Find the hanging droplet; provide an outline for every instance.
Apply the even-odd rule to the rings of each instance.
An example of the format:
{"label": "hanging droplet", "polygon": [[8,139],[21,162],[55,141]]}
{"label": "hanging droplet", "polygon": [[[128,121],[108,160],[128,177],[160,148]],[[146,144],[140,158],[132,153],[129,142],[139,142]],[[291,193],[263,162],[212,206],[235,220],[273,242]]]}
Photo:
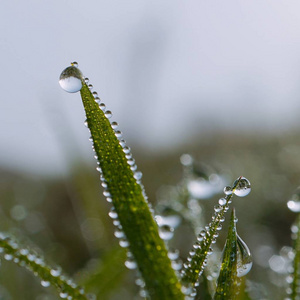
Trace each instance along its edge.
{"label": "hanging droplet", "polygon": [[[244,177],[240,177],[235,181],[233,185],[236,186],[235,191],[234,189],[234,194],[240,197],[242,197],[246,196],[250,193],[251,189],[251,185],[248,179]],[[236,183],[238,182],[238,184]],[[237,184],[237,187],[236,185]]]}
{"label": "hanging droplet", "polygon": [[218,203],[219,201],[219,205],[224,206],[226,203],[226,199],[224,198],[220,198],[222,199],[219,199]]}
{"label": "hanging droplet", "polygon": [[231,195],[232,193],[232,188],[230,186],[226,186],[224,189],[224,193],[227,195]]}
{"label": "hanging droplet", "polygon": [[161,239],[165,240],[169,240],[173,238],[174,233],[174,229],[171,227],[167,225],[162,225],[164,226],[159,227],[159,235],[161,238]]}
{"label": "hanging droplet", "polygon": [[59,78],[59,83],[62,88],[66,91],[70,93],[75,93],[81,90],[82,86],[83,76],[81,72],[73,62],[72,65],[63,70]]}
{"label": "hanging droplet", "polygon": [[130,257],[129,256],[125,262],[125,266],[129,269],[135,269],[137,268],[137,264],[133,258]]}
{"label": "hanging droplet", "polygon": [[45,287],[49,287],[50,286],[50,282],[48,281],[42,280],[41,283],[42,286]]}
{"label": "hanging droplet", "polygon": [[293,212],[298,213],[300,212],[300,186],[299,186],[294,193],[291,198],[287,203],[287,207]]}
{"label": "hanging droplet", "polygon": [[175,260],[179,258],[179,250],[177,249],[170,249],[168,252],[168,256],[171,260]]}
{"label": "hanging droplet", "polygon": [[112,116],[112,112],[109,110],[108,109],[105,113],[105,115],[107,118],[111,118]]}
{"label": "hanging droplet", "polygon": [[253,264],[252,259],[252,257],[249,249],[245,242],[237,235],[237,275],[238,277],[242,277],[246,275],[251,269]]}

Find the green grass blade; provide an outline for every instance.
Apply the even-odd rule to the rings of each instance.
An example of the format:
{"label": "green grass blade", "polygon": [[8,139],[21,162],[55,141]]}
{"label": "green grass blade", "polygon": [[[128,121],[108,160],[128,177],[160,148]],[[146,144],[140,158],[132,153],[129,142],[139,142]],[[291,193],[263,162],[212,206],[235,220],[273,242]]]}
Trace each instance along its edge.
{"label": "green grass blade", "polygon": [[147,290],[152,299],[183,299],[183,295],[181,292],[181,287],[167,255],[167,251],[164,243],[159,236],[158,227],[152,216],[144,196],[143,189],[134,177],[134,174],[112,126],[102,110],[100,109],[87,85],[83,84],[81,91],[80,91],[87,119],[87,124],[90,130],[97,159],[101,169],[102,179],[106,188],[106,192],[112,200],[116,212],[123,230],[129,243],[129,248],[138,266],[140,272],[145,282]]}
{"label": "green grass blade", "polygon": [[223,252],[223,256],[221,268],[217,283],[217,287],[216,292],[214,298],[216,300],[224,300],[228,299],[233,300],[237,299],[238,289],[237,265],[237,236],[235,218],[235,212],[233,209],[232,213],[228,233],[227,238]]}
{"label": "green grass blade", "polygon": [[26,248],[23,248],[15,241],[1,233],[0,236],[0,252],[4,259],[11,261],[17,264],[22,267],[24,267],[38,277],[41,281],[42,286],[47,287],[51,285],[57,289],[61,298],[67,298],[69,295],[73,299],[83,300],[87,300],[88,298],[85,294],[83,289],[78,287],[72,280],[66,278],[65,276],[61,275],[61,270],[57,268],[52,268],[49,266],[47,266],[43,259]]}
{"label": "green grass blade", "polygon": [[215,241],[218,236],[218,232],[220,229],[221,224],[224,220],[224,216],[227,211],[232,200],[232,197],[235,191],[242,181],[244,177],[240,176],[235,182],[232,188],[232,193],[225,196],[224,201],[224,205],[219,205],[215,207],[215,212],[210,223],[205,228],[200,234],[197,239],[198,241],[194,244],[194,248],[192,251],[193,255],[189,257],[188,261],[184,264],[184,268],[182,272],[182,282],[185,284],[190,284],[193,286],[195,285],[199,277],[202,273],[206,265],[208,255],[212,253],[211,244]]}

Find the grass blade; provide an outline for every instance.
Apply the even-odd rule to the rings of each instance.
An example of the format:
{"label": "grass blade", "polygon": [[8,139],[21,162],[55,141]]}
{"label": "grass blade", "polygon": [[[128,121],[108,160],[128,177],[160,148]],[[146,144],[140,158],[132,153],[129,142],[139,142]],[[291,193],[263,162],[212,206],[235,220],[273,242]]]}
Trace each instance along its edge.
{"label": "grass blade", "polygon": [[221,230],[221,223],[225,221],[224,216],[229,209],[229,205],[232,201],[232,197],[235,192],[239,196],[246,196],[250,191],[250,184],[248,180],[244,177],[240,176],[234,183],[232,188],[230,189],[231,193],[229,193],[223,198],[218,201],[222,201],[220,205],[214,207],[215,212],[210,223],[205,228],[200,234],[197,239],[198,241],[194,244],[194,248],[192,251],[193,255],[189,257],[187,262],[184,264],[184,268],[182,272],[182,282],[186,285],[190,284],[193,286],[197,285],[197,281],[199,277],[202,273],[206,265],[208,255],[212,253],[211,245],[215,241],[218,236],[218,231]]}
{"label": "grass blade", "polygon": [[138,266],[140,272],[145,282],[147,290],[152,299],[183,299],[183,295],[181,292],[181,286],[171,265],[164,242],[159,236],[157,224],[154,220],[144,196],[143,188],[136,178],[134,171],[134,160],[126,158],[124,150],[124,141],[119,141],[116,135],[120,135],[120,133],[114,131],[108,119],[95,101],[94,97],[86,84],[85,83],[80,91],[87,119],[87,124],[90,130],[96,155],[100,168],[102,180],[106,188],[105,193],[112,201],[123,231],[129,243],[129,248]]}
{"label": "grass blade", "polygon": [[223,252],[223,256],[221,268],[217,283],[217,287],[215,295],[213,300],[221,300],[228,299],[233,300],[237,299],[238,289],[238,282],[239,280],[237,276],[237,237],[235,217],[235,210],[233,209],[230,222],[227,238]]}

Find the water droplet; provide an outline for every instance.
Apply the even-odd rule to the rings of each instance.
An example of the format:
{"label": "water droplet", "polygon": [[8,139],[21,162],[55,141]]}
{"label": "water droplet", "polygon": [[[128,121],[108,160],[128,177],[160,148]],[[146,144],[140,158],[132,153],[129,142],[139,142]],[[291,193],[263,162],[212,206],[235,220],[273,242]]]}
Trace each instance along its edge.
{"label": "water droplet", "polygon": [[100,103],[99,106],[99,108],[103,111],[107,110],[106,109],[106,105],[104,103]]}
{"label": "water droplet", "polygon": [[52,276],[57,277],[61,275],[61,269],[59,268],[54,268],[56,269],[51,269],[50,272]]}
{"label": "water droplet", "polygon": [[168,252],[168,256],[171,260],[175,260],[179,258],[179,250],[177,249],[170,249]]}
{"label": "water droplet", "polygon": [[176,271],[180,271],[182,267],[182,261],[180,260],[174,260],[171,262],[172,268]]}
{"label": "water droplet", "polygon": [[193,162],[193,159],[191,155],[187,154],[183,154],[182,156],[181,154],[180,161],[183,166],[191,166]]}
{"label": "water droplet", "polygon": [[125,266],[129,269],[135,269],[137,268],[137,264],[133,258],[129,257],[125,262]]}
{"label": "water droplet", "polygon": [[9,254],[5,254],[4,257],[5,260],[9,261],[13,259],[13,255]]}
{"label": "water droplet", "polygon": [[112,207],[108,215],[113,219],[117,219],[118,217],[118,215],[114,208],[115,207]]}
{"label": "water droplet", "polygon": [[112,112],[109,110],[108,109],[105,113],[105,115],[107,118],[111,118],[112,116]]}
{"label": "water droplet", "polygon": [[165,240],[169,240],[173,238],[174,233],[174,229],[171,227],[167,225],[161,225],[163,226],[159,227],[159,235],[161,238],[161,239]]}
{"label": "water droplet", "polygon": [[41,283],[42,286],[45,287],[49,287],[50,286],[50,282],[48,281],[42,280]]}
{"label": "water droplet", "polygon": [[226,186],[224,189],[224,193],[227,195],[231,195],[232,193],[232,188],[230,186]]}
{"label": "water droplet", "polygon": [[80,70],[74,65],[73,65],[63,70],[59,78],[59,83],[62,88],[66,91],[70,93],[74,93],[80,91],[82,87],[82,84],[83,76]]}
{"label": "water droplet", "polygon": [[124,232],[121,230],[116,230],[114,233],[115,237],[118,238],[124,238],[125,236]]}
{"label": "water droplet", "polygon": [[88,87],[91,91],[93,89],[93,85],[92,84],[88,84]]}
{"label": "water droplet", "polygon": [[[236,186],[235,191],[234,189],[234,194],[240,197],[242,197],[246,196],[250,193],[251,189],[251,185],[249,181],[249,180],[244,177],[241,177],[236,180],[233,185]],[[237,183],[238,181],[239,181],[238,185]],[[237,184],[237,186],[235,185]]]}
{"label": "water droplet", "polygon": [[121,238],[119,241],[119,243],[120,247],[125,248],[129,247],[129,243],[128,240],[124,239],[126,238]]}
{"label": "water droplet", "polygon": [[115,134],[117,138],[121,138],[122,136],[122,132],[118,130],[117,131],[116,129]]}
{"label": "water droplet", "polygon": [[227,202],[225,198],[220,198],[222,199],[219,199],[218,203],[219,201],[219,205],[224,206],[226,203]]}
{"label": "water droplet", "polygon": [[291,198],[287,203],[287,207],[293,212],[297,213],[300,212],[300,185],[295,191]]}
{"label": "water droplet", "polygon": [[237,276],[240,277],[245,276],[251,269],[253,264],[251,254],[249,249],[245,242],[237,235],[237,250],[238,248],[237,255]]}
{"label": "water droplet", "polygon": [[114,129],[117,129],[118,127],[118,123],[114,121],[111,123],[111,127]]}
{"label": "water droplet", "polygon": [[87,85],[89,81],[89,78],[86,77],[85,79],[84,77],[84,81]]}
{"label": "water droplet", "polygon": [[74,61],[75,62],[71,62],[71,66],[73,66],[77,68],[78,68],[78,62]]}
{"label": "water droplet", "polygon": [[134,174],[134,178],[137,180],[141,180],[142,176],[142,172],[138,171],[137,170]]}
{"label": "water droplet", "polygon": [[64,292],[62,292],[58,295],[63,299],[66,299],[68,297],[68,293]]}

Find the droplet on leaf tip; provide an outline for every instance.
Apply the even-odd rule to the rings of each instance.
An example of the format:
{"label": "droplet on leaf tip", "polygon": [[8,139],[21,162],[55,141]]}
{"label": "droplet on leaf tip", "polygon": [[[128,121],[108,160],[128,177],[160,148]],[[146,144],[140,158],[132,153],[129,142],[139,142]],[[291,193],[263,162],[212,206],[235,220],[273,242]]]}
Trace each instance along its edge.
{"label": "droplet on leaf tip", "polygon": [[82,86],[83,77],[82,73],[77,67],[78,64],[72,63],[71,66],[63,70],[59,78],[59,83],[62,89],[63,89],[67,92],[71,93],[75,93],[81,90]]}
{"label": "droplet on leaf tip", "polygon": [[234,194],[240,197],[244,197],[248,195],[251,191],[251,186],[250,182],[247,178],[243,177],[239,177],[234,183],[235,188],[233,192],[234,192]]}

